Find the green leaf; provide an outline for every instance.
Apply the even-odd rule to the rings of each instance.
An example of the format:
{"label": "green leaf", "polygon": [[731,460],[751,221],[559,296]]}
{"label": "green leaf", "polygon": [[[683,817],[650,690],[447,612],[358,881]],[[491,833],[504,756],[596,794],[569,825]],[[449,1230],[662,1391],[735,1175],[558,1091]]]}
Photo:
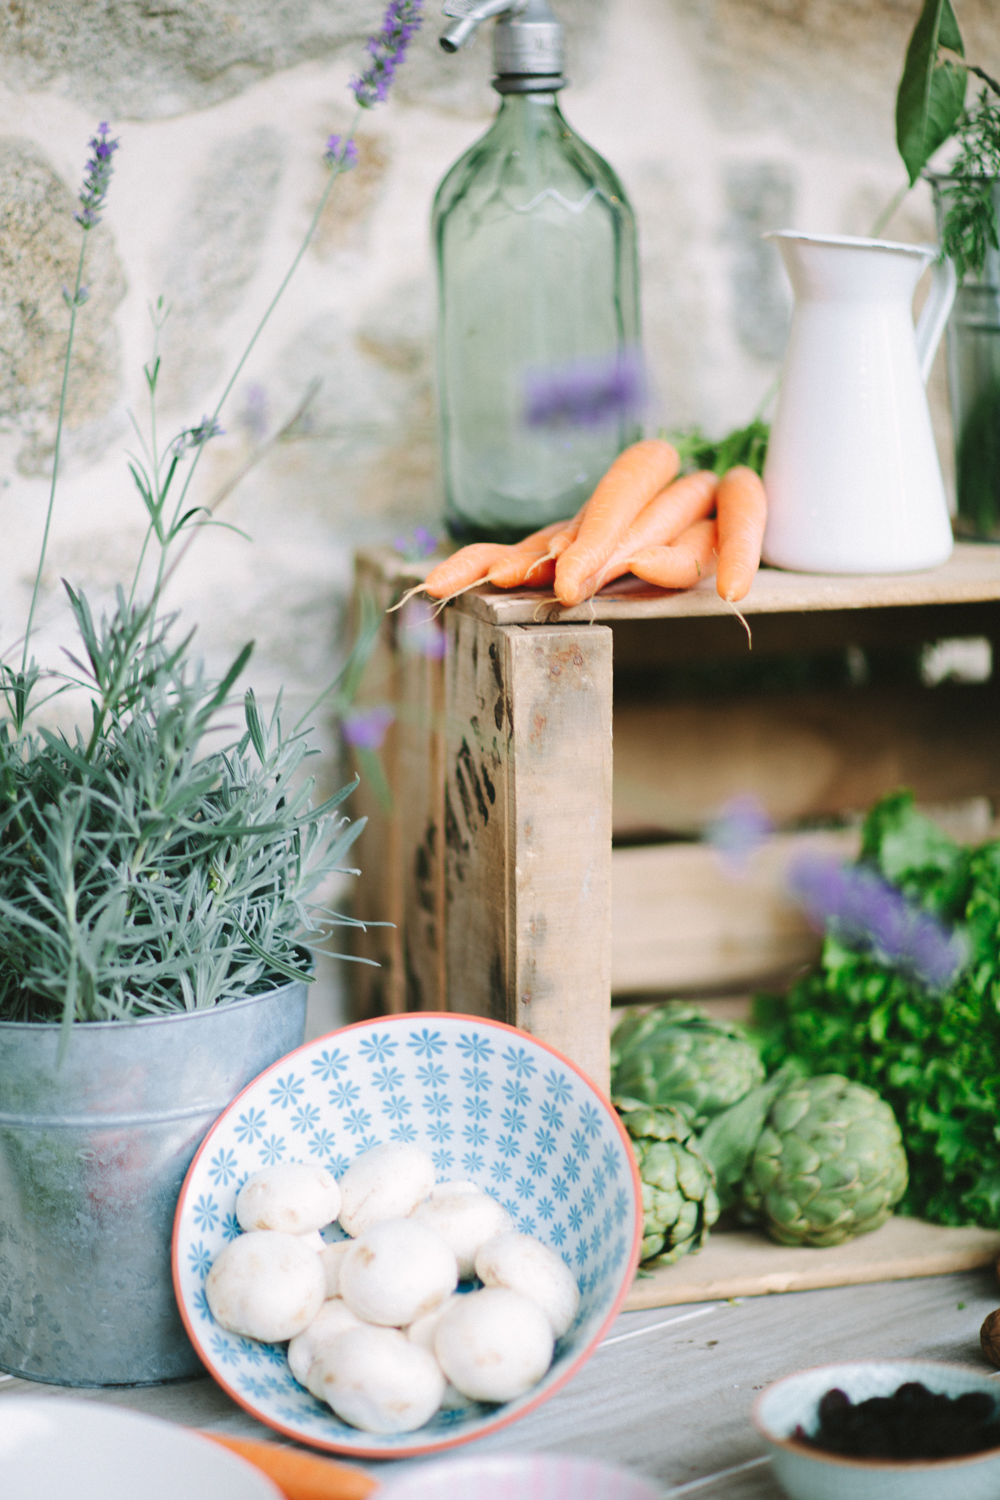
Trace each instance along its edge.
{"label": "green leaf", "polygon": [[942,45],[964,56],[963,44],[950,0],[926,0],[910,40],[897,96],[896,117],[897,144],[912,186],[933,154],[954,132],[963,111],[967,79],[965,68],[939,60],[939,49]]}

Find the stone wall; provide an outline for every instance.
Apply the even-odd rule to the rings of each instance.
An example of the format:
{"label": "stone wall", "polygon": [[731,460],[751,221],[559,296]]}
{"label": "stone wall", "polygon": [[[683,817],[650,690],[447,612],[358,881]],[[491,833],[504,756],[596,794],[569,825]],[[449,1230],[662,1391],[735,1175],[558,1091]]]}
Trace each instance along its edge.
{"label": "stone wall", "polygon": [[[35,649],[45,661],[67,640],[60,577],[104,595],[131,572],[144,520],[124,459],[147,415],[143,366],[151,357],[157,300],[163,298],[160,432],[170,435],[210,410],[238,353],[294,254],[324,186],[323,142],[352,117],[347,84],[382,7],[374,0],[13,0],[0,13],[0,633],[5,648],[23,630],[46,502],[67,317],[61,289],[72,282],[80,238],[71,215],[93,126],[107,117],[121,141],[106,217],[87,245],[90,298],[81,312],[56,515]],[[251,636],[258,642],[250,675],[265,698],[282,685],[292,708],[307,704],[331,674],[353,547],[438,521],[431,365],[433,295],[427,221],[433,190],[447,167],[485,128],[494,107],[486,35],[455,59],[438,51],[436,13],[416,42],[390,102],[363,117],[358,168],[338,184],[295,280],[233,389],[220,438],[206,450],[194,493],[252,539],[224,530],[203,532],[171,583],[171,603],[199,625],[199,644],[216,669]],[[893,140],[893,93],[919,0],[556,0],[568,24],[571,86],[561,101],[570,122],[618,168],[641,223],[645,336],[657,397],[650,425],[699,423],[712,434],[748,419],[775,377],[787,328],[788,294],[776,256],[759,234],[785,225],[862,234],[902,180]],[[998,67],[991,0],[961,0],[957,7],[970,54]],[[932,238],[931,204],[918,188],[888,228],[899,239]],[[933,395],[944,455],[949,440],[939,360]],[[335,778],[336,759],[328,753],[321,776]]]}

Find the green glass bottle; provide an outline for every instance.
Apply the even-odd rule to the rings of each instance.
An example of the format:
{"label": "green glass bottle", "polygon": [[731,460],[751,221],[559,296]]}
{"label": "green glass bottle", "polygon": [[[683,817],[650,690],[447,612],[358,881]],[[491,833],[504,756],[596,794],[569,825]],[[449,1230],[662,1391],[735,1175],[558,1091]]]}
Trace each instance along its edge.
{"label": "green glass bottle", "polygon": [[501,106],[489,131],[449,170],[436,195],[433,218],[438,284],[438,400],[447,526],[456,539],[512,541],[578,510],[618,453],[642,434],[634,413],[619,414],[608,423],[538,427],[526,422],[526,391],[533,376],[592,362],[594,368],[638,358],[639,309],[635,222],[632,211],[613,169],[569,127],[556,101],[562,78],[562,29],[543,0],[449,0],[444,13],[459,18],[440,38],[445,50],[456,51],[486,16],[499,15],[493,44]]}

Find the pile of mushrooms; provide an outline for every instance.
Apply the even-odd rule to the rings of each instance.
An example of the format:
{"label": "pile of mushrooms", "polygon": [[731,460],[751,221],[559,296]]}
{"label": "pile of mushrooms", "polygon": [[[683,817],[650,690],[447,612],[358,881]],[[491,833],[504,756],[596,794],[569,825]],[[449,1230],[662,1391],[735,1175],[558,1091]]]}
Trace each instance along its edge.
{"label": "pile of mushrooms", "polygon": [[[505,1208],[471,1182],[436,1182],[432,1159],[416,1146],[390,1142],[359,1155],[338,1182],[324,1168],[304,1163],[279,1164],[251,1175],[237,1195],[236,1214],[244,1233],[221,1250],[207,1277],[205,1292],[214,1319],[225,1329],[251,1339],[288,1343],[288,1362],[293,1377],[346,1422],[365,1431],[391,1435],[421,1428],[441,1407],[460,1408],[476,1402],[503,1403],[527,1393],[549,1370],[556,1341],[568,1331],[580,1305],[574,1274],[550,1248],[515,1229]],[[349,1238],[326,1243],[319,1231],[337,1220]],[[457,1284],[478,1278],[483,1287],[457,1295]]]}

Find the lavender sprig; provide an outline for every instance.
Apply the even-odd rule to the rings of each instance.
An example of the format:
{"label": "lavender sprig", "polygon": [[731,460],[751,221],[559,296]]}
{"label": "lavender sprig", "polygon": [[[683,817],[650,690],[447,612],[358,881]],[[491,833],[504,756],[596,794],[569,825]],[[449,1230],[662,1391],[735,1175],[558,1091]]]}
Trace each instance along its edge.
{"label": "lavender sprig", "polygon": [[205,416],[200,423],[181,432],[173,441],[171,445],[171,451],[179,457],[187,450],[193,448],[200,448],[212,438],[225,435],[225,430],[213,417]]}
{"label": "lavender sprig", "polygon": [[528,373],[524,382],[525,396],[524,420],[531,427],[558,427],[567,426],[600,427],[638,418],[644,409],[647,395],[644,365],[640,349],[628,348],[603,357],[582,359]]}
{"label": "lavender sprig", "polygon": [[341,171],[346,171],[356,167],[358,160],[358,148],[355,141],[349,137],[345,140],[338,134],[333,134],[328,138],[324,159],[328,166],[338,166]]}
{"label": "lavender sprig", "polygon": [[380,32],[368,39],[367,48],[372,60],[363,72],[351,81],[350,86],[359,105],[369,109],[387,98],[388,90],[398,66],[403,62],[410,41],[422,24],[422,0],[390,0]]}
{"label": "lavender sprig", "polygon": [[119,147],[118,139],[109,139],[109,126],[107,122],[101,122],[94,137],[89,142],[92,154],[86,165],[86,174],[79,197],[82,210],[73,216],[85,231],[99,224],[113,170],[113,154]]}
{"label": "lavender sprig", "polygon": [[816,928],[825,927],[848,946],[871,952],[882,963],[912,975],[932,989],[941,990],[952,984],[967,958],[967,944],[961,932],[949,930],[935,916],[907,900],[901,892],[864,865],[843,865],[834,859],[806,853],[793,862],[788,873],[788,887]]}

